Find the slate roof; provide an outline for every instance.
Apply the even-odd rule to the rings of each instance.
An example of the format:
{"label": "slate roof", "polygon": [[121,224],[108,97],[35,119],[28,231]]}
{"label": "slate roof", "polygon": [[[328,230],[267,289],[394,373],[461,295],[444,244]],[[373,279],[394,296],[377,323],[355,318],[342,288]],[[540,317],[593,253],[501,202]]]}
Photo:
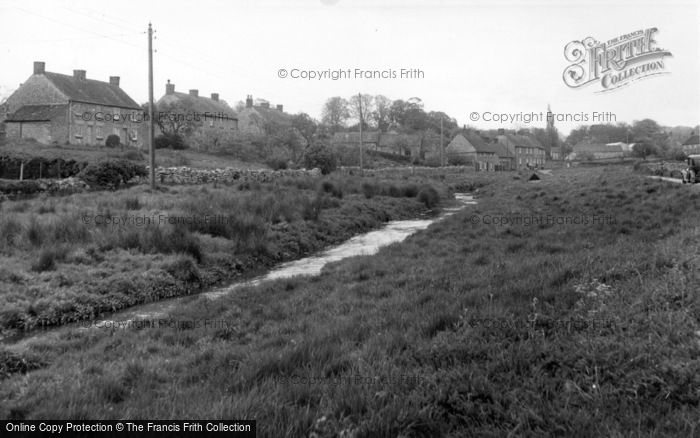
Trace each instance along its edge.
{"label": "slate roof", "polygon": [[49,72],[43,74],[71,101],[134,109],[140,109],[140,106],[119,87],[110,84],[106,82],[90,79],[78,79],[73,76]]}
{"label": "slate roof", "polygon": [[517,147],[531,147],[541,149],[545,148],[535,139],[527,135],[504,134],[507,139]]}
{"label": "slate roof", "polygon": [[505,145],[498,143],[493,143],[496,149],[496,153],[499,157],[504,158],[514,158],[514,155],[510,153],[510,152]]}
{"label": "slate roof", "polygon": [[462,134],[472,145],[478,153],[489,153],[498,154],[499,149],[492,143],[488,143],[479,136],[475,134],[469,133],[465,133],[467,134]]}
{"label": "slate roof", "polygon": [[405,134],[391,133],[380,134],[379,141],[379,145],[382,147],[392,147],[399,142],[403,142],[403,146],[414,147],[420,147],[422,138],[418,135]]}
{"label": "slate roof", "polygon": [[258,105],[255,105],[253,108],[265,121],[280,124],[280,125],[291,124],[291,116],[288,114],[275,108],[270,108]]}
{"label": "slate roof", "polygon": [[193,96],[187,93],[175,92],[174,93],[165,95],[157,101],[156,106],[160,105],[169,104],[176,102],[181,102],[183,106],[190,110],[200,114],[209,113],[216,114],[229,119],[237,119],[235,111],[223,101],[216,101],[210,98],[202,96]]}
{"label": "slate roof", "polygon": [[16,111],[8,116],[6,120],[8,122],[50,121],[58,117],[66,117],[66,113],[68,109],[68,104],[61,104],[59,105],[26,105],[21,107]]}

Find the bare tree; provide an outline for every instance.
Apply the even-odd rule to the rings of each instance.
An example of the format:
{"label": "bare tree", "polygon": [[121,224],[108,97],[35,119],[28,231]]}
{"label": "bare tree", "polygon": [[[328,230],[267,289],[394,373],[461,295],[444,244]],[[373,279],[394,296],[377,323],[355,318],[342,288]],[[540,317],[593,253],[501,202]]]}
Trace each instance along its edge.
{"label": "bare tree", "polygon": [[[359,121],[357,122],[362,124],[363,127],[369,126],[367,121],[371,119],[371,115],[374,111],[374,97],[368,94],[354,95],[350,101],[350,114]],[[360,120],[360,115],[362,116],[362,120]]]}

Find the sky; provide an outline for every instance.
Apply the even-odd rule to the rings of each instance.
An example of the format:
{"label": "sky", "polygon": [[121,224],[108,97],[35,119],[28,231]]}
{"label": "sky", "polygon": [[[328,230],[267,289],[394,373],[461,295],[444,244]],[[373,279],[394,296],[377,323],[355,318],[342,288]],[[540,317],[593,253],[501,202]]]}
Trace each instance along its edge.
{"label": "sky", "polygon": [[[22,1],[0,0],[0,96],[9,94],[32,74],[33,61],[45,61],[47,71],[69,74],[75,69],[87,70],[87,78],[107,81],[110,75],[121,76],[121,87],[139,104],[148,101],[147,27],[151,21],[154,31],[154,99],[163,96],[167,79],[174,83],[178,92],[197,88],[201,96],[217,93],[232,106],[249,95],[282,105],[290,113],[305,112],[319,119],[324,102],[331,96],[349,97],[358,93],[381,94],[393,100],[419,97],[427,111],[443,111],[462,124],[482,129],[544,127],[547,104],[557,115],[554,123],[563,134],[576,126],[597,122],[628,122],[650,117],[665,126],[700,125],[700,46],[699,42],[700,2],[686,0],[667,3],[623,0],[559,1],[512,1],[324,0],[186,1],[112,2],[45,0]],[[655,46],[671,53],[662,59],[663,72],[603,93],[599,82],[573,89],[564,83],[563,72],[570,64],[563,53],[568,43],[590,37],[602,42],[649,27],[658,29],[653,35]],[[350,69],[350,74],[338,79],[290,77],[326,71],[326,75]],[[414,73],[414,77],[401,78],[401,69]]]}

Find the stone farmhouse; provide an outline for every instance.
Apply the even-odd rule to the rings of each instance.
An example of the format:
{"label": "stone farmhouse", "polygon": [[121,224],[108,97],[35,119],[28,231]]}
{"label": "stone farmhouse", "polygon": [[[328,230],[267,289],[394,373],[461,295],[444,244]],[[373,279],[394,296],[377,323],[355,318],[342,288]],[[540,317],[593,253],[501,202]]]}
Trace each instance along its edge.
{"label": "stone farmhouse", "polygon": [[72,76],[45,71],[45,62],[34,62],[33,74],[6,100],[4,111],[0,118],[4,118],[5,130],[7,139],[32,138],[44,144],[74,144],[93,145],[104,144],[108,136],[112,134],[119,136],[121,144],[131,146],[139,146],[144,142],[141,130],[145,127],[141,107],[119,86],[120,76],[111,76],[107,82],[86,78],[86,70],[74,70]]}
{"label": "stone farmhouse", "polygon": [[464,132],[456,135],[446,148],[446,152],[449,162],[455,164],[473,164],[477,171],[513,170],[513,155],[501,144],[494,142],[488,142],[479,135],[478,132]]}
{"label": "stone farmhouse", "polygon": [[273,108],[270,107],[270,103],[264,101],[255,106],[252,94],[246,97],[245,107],[240,110],[238,114],[238,126],[241,131],[254,134],[263,134],[268,132],[272,129],[283,129],[292,127],[291,115],[284,112],[282,103],[277,105]]}
{"label": "stone farmhouse", "polygon": [[159,125],[169,126],[174,130],[179,130],[178,127],[187,126],[195,130],[230,131],[238,130],[238,118],[233,110],[227,103],[220,99],[218,93],[211,93],[210,97],[200,96],[198,89],[190,89],[188,93],[183,93],[175,91],[175,85],[168,80],[165,93],[155,104],[157,109],[156,116],[160,121]]}

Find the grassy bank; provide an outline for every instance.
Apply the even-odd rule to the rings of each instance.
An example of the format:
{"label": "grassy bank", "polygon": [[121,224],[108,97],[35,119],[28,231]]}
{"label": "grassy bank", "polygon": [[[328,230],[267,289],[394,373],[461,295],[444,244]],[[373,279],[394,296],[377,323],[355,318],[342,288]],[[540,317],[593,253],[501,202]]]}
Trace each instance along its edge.
{"label": "grassy bank", "polygon": [[700,193],[679,185],[650,180],[623,168],[609,168],[563,169],[535,184],[505,177],[479,190],[477,204],[400,243],[386,248],[374,256],[349,259],[330,266],[320,277],[283,280],[245,289],[214,302],[202,298],[170,315],[177,320],[219,322],[215,325],[117,330],[68,331],[55,340],[35,342],[21,357],[7,353],[6,369],[24,359],[24,366],[0,383],[0,418],[256,418],[261,436],[530,436],[534,435],[625,436],[691,436],[698,433],[700,391],[698,273],[700,236],[697,215]]}
{"label": "grassy bank", "polygon": [[[427,195],[429,191],[421,180],[381,181],[335,177],[318,180],[311,178],[283,180],[268,184],[245,183],[229,186],[165,187],[154,193],[142,186],[115,192],[96,192],[60,197],[48,197],[0,203],[0,334],[92,318],[100,314],[167,297],[190,294],[226,280],[313,252],[394,219],[414,217],[436,206],[440,194]],[[443,200],[447,195],[444,185],[432,183],[441,189]]]}

